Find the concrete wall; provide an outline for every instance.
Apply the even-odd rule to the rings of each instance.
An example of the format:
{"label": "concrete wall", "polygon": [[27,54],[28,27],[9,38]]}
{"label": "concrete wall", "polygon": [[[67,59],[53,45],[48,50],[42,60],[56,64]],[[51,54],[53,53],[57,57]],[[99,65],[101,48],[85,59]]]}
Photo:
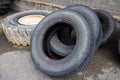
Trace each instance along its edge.
{"label": "concrete wall", "polygon": [[20,9],[24,10],[29,9],[43,9],[54,10],[59,9],[60,6],[62,9],[62,5],[63,7],[73,4],[84,4],[93,8],[100,9],[102,9],[110,12],[116,14],[120,14],[120,0],[15,0],[15,3],[18,9],[22,8]]}
{"label": "concrete wall", "polygon": [[116,13],[120,13],[120,0],[41,0],[43,1],[55,3],[60,4],[70,5],[71,4],[83,4],[87,5],[91,7],[97,8],[104,9],[111,12]]}

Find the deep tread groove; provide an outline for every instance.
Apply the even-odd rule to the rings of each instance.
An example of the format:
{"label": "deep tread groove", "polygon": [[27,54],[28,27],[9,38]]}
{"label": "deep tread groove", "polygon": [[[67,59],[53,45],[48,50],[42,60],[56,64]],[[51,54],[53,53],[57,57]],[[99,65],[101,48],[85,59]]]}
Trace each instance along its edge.
{"label": "deep tread groove", "polygon": [[23,16],[21,15],[25,16],[26,14],[30,15],[31,14],[38,14],[46,16],[49,15],[47,14],[51,12],[44,11],[32,10],[30,11],[26,11],[19,13],[17,13],[7,17],[4,21],[3,23],[2,21],[2,28],[4,33],[9,41],[10,42],[12,42],[14,44],[24,46],[29,46],[30,44],[31,34],[32,36],[33,31],[36,26],[35,24],[35,26],[33,25],[29,26],[21,25],[18,23],[14,21],[14,20],[20,16]]}

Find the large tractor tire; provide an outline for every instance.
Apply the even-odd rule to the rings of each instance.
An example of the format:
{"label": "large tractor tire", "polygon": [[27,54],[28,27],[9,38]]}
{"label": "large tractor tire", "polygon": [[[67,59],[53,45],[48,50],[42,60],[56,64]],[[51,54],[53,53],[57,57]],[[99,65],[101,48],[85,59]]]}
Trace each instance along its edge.
{"label": "large tractor tire", "polygon": [[17,45],[26,46],[30,45],[30,42],[31,36],[33,32],[36,27],[36,26],[44,17],[48,15],[49,12],[45,11],[31,10],[33,11],[28,11],[17,13],[7,17],[2,24],[2,28],[6,36],[10,43],[11,41],[12,43]]}

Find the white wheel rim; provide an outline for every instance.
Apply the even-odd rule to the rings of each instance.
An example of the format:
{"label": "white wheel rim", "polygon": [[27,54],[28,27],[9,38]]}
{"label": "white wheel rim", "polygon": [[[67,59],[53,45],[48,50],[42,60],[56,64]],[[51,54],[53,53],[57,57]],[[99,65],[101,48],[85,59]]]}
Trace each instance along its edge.
{"label": "white wheel rim", "polygon": [[26,15],[28,16],[24,16],[19,19],[18,18],[18,23],[24,25],[29,25],[27,26],[32,25],[36,25],[46,16],[40,15]]}

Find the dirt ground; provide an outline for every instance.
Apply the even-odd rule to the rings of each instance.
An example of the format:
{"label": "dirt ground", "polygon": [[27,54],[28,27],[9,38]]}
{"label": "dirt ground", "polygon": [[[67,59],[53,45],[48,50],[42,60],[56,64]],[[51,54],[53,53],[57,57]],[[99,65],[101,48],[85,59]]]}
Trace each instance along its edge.
{"label": "dirt ground", "polygon": [[[113,39],[107,46],[97,49],[96,53],[90,64],[80,72],[74,75],[68,77],[62,78],[56,78],[50,77],[44,74],[37,69],[32,62],[30,55],[29,47],[24,47],[13,45],[10,43],[8,41],[2,31],[0,31],[0,80],[120,80],[120,58],[118,54],[118,50],[117,46],[118,42],[118,38],[120,37],[120,23],[116,21],[117,26],[116,33]],[[1,16],[0,18],[0,22],[4,21],[3,20],[6,16],[11,14],[15,12],[13,12],[8,14],[4,16]],[[0,27],[1,29],[1,25]]]}

